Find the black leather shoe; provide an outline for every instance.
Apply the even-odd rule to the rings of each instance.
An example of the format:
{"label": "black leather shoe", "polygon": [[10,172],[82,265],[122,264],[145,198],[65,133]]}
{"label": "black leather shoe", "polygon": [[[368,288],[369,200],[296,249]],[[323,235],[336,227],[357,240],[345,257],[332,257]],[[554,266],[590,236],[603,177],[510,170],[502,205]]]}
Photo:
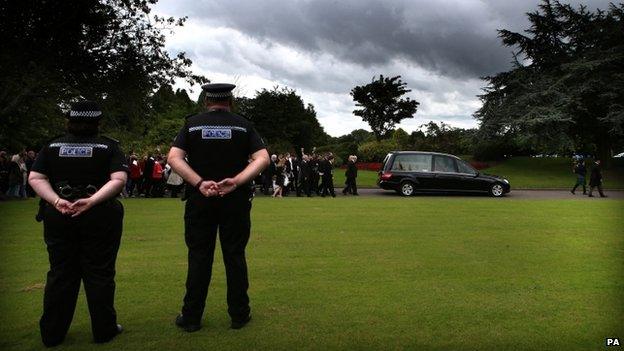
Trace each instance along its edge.
{"label": "black leather shoe", "polygon": [[233,329],[240,329],[244,327],[251,319],[251,315],[248,315],[247,317],[241,320],[237,321],[232,320],[231,327]]}
{"label": "black leather shoe", "polygon": [[175,325],[179,327],[185,331],[190,333],[195,332],[201,329],[201,325],[199,324],[191,324],[185,321],[185,320],[182,314],[180,314],[176,317],[175,321]]}

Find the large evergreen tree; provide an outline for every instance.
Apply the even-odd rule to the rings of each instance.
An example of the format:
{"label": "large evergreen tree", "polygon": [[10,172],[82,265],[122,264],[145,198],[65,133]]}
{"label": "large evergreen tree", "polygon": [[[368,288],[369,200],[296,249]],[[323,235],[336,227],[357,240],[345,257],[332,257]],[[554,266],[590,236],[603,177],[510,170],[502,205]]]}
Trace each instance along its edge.
{"label": "large evergreen tree", "polygon": [[474,115],[480,122],[480,137],[495,140],[505,139],[516,144],[521,148],[542,152],[568,152],[572,150],[594,152],[601,158],[607,158],[611,155],[613,145],[620,143],[624,135],[624,4],[610,5],[607,11],[589,11],[583,5],[577,8],[554,1],[544,0],[537,11],[527,14],[531,24],[524,34],[503,30],[498,31],[505,45],[516,48],[513,70],[485,78],[489,84],[481,98],[483,105]]}

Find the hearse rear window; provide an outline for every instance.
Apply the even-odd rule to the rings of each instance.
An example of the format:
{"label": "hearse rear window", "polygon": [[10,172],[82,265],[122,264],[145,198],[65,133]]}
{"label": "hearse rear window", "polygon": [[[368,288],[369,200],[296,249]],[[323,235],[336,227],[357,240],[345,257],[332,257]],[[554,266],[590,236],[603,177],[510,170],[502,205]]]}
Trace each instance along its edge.
{"label": "hearse rear window", "polygon": [[431,172],[432,155],[422,154],[398,154],[394,159],[392,167],[392,171],[404,171],[427,172]]}

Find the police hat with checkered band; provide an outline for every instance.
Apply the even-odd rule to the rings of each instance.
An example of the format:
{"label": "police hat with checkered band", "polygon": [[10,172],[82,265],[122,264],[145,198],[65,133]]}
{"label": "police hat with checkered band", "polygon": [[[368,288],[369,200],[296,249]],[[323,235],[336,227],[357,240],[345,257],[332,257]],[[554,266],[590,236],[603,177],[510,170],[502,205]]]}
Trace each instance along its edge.
{"label": "police hat with checkered band", "polygon": [[74,121],[86,121],[84,122],[93,121],[99,121],[102,116],[102,112],[98,104],[92,101],[79,101],[81,102],[72,103],[71,108],[68,114],[68,119]]}
{"label": "police hat with checkered band", "polygon": [[204,92],[207,99],[218,100],[225,100],[233,96],[231,91],[237,86],[233,84],[223,83],[212,83],[201,86]]}

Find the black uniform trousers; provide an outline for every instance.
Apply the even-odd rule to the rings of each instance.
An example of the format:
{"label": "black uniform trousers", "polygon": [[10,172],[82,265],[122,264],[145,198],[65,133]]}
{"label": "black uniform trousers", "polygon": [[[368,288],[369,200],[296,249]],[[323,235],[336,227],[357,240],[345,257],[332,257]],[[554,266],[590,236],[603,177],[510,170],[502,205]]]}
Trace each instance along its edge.
{"label": "black uniform trousers", "polygon": [[193,324],[199,324],[202,318],[209,286],[211,278],[217,232],[218,231],[226,273],[228,313],[233,321],[243,321],[250,313],[248,291],[248,275],[245,254],[245,249],[250,236],[250,212],[251,208],[250,193],[245,189],[241,188],[223,197],[212,197],[206,198],[195,191],[187,200],[185,211],[185,239],[188,250],[188,270],[186,284],[186,291],[182,313],[186,322]]}
{"label": "black uniform trousers", "polygon": [[75,218],[63,215],[48,204],[43,212],[44,226],[44,237],[49,255],[50,266],[45,287],[43,315],[40,320],[41,339],[45,345],[51,346],[61,343],[64,339],[72,320],[82,279],[90,314],[94,342],[107,342],[117,334],[117,323],[114,305],[115,281],[115,264],[122,234],[123,206],[115,199],[96,206]]}

